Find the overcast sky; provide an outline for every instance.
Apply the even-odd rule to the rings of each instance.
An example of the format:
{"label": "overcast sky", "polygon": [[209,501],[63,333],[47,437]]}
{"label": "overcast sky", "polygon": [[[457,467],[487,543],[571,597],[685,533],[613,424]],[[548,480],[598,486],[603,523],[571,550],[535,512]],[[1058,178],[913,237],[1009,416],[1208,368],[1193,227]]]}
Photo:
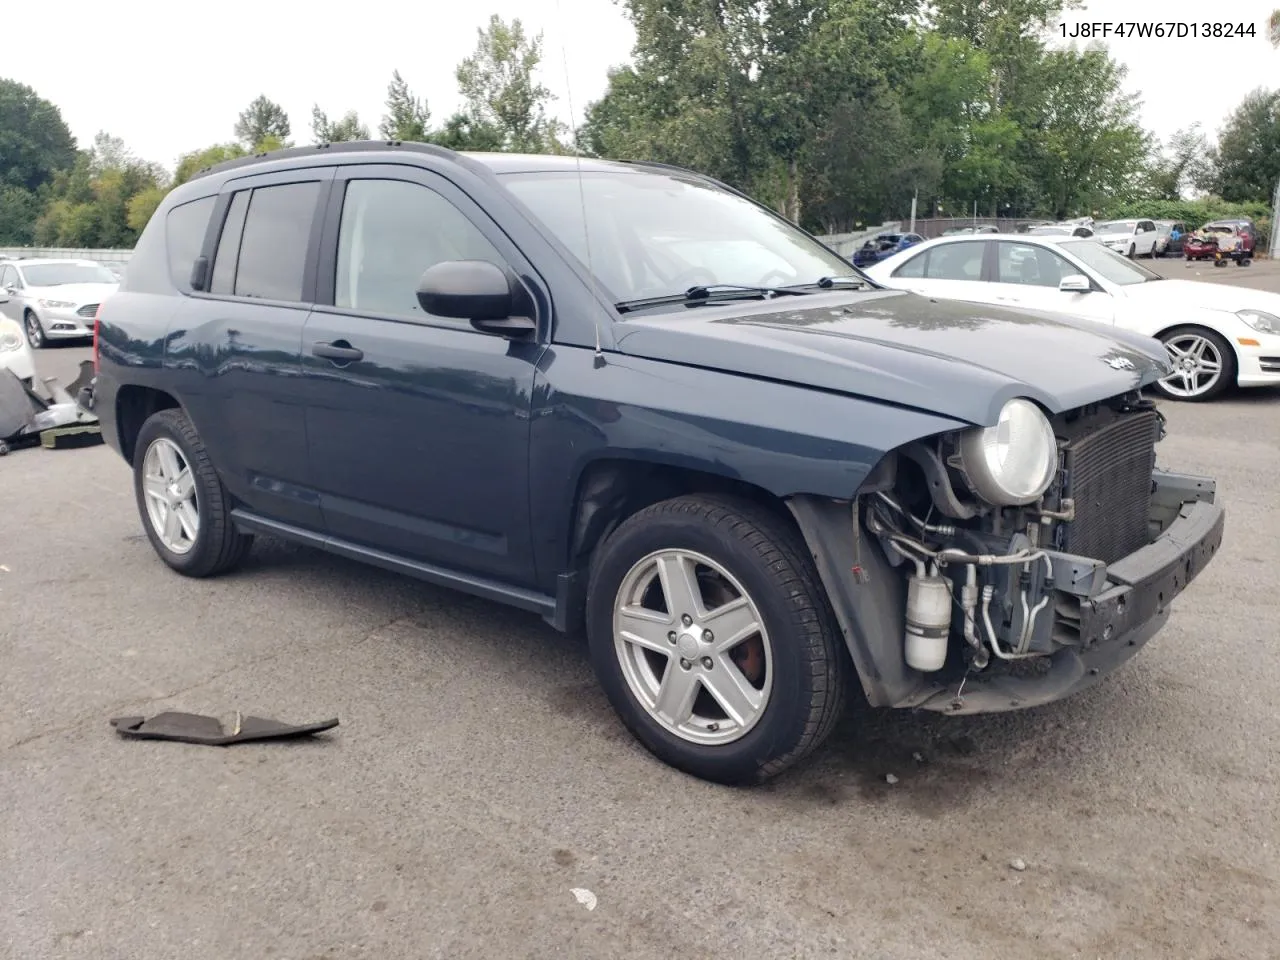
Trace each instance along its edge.
{"label": "overcast sky", "polygon": [[[34,19],[0,54],[0,75],[28,84],[57,105],[82,146],[102,129],[122,138],[135,154],[171,167],[181,153],[232,138],[236,114],[260,92],[282,104],[290,115],[295,142],[309,142],[312,104],[317,103],[333,118],[355,108],[376,137],[390,72],[398,68],[415,93],[426,98],[435,122],[442,122],[458,105],[453,68],[474,49],[477,30],[493,12],[509,20],[519,15],[530,31],[544,33],[542,80],[558,97],[554,110],[567,121],[604,92],[608,67],[629,60],[633,30],[614,0],[483,0],[470,2],[369,0],[335,6],[332,15],[322,5],[286,0],[225,0],[213,5],[186,5],[167,0],[128,0],[112,5],[86,0],[60,0],[56,26],[27,6]],[[1143,93],[1142,123],[1162,137],[1197,119],[1212,134],[1246,91],[1257,85],[1280,87],[1280,52],[1264,38],[1266,17],[1280,0],[1243,0],[1215,4],[1202,0],[1089,0],[1087,10],[1069,15],[1066,22],[1149,18],[1186,23],[1208,19],[1255,22],[1259,36],[1227,39],[1109,39],[1111,53],[1130,68],[1129,88]],[[39,24],[47,23],[51,31],[44,39]]]}

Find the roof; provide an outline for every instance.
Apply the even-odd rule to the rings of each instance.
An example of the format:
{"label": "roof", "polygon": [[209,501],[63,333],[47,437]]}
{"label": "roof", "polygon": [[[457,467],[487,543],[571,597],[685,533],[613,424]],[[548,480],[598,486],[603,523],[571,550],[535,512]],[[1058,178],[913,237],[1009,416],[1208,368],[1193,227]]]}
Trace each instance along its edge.
{"label": "roof", "polygon": [[375,153],[405,153],[466,160],[481,164],[497,174],[523,172],[598,172],[608,170],[634,169],[639,165],[688,173],[692,171],[657,163],[608,160],[570,155],[458,152],[433,144],[392,140],[370,140],[327,143],[268,151],[229,160],[199,170],[191,180],[230,170],[282,159],[303,158],[322,154],[331,155]]}

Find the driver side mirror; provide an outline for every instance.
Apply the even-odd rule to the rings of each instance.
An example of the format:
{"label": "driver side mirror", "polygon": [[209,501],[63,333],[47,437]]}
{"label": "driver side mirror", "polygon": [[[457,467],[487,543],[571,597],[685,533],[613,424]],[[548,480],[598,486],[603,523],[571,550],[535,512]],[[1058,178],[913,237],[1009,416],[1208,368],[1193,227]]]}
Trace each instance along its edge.
{"label": "driver side mirror", "polygon": [[478,260],[458,260],[434,264],[423,273],[417,291],[418,302],[425,312],[436,316],[468,320],[474,328],[483,332],[510,337],[523,337],[536,331],[531,298],[516,277],[494,263]]}
{"label": "driver side mirror", "polygon": [[1088,278],[1082,275],[1069,275],[1061,279],[1058,288],[1061,292],[1076,293],[1087,293],[1091,291],[1092,286]]}

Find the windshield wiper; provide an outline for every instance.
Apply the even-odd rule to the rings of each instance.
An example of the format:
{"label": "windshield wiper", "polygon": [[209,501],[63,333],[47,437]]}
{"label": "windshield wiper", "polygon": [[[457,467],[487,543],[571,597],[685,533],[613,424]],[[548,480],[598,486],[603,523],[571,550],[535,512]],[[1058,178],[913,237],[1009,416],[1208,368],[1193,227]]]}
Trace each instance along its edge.
{"label": "windshield wiper", "polygon": [[857,276],[844,276],[834,277],[824,276],[817,281],[816,285],[821,288],[826,289],[830,288],[838,284],[847,284],[858,288],[867,287],[867,282],[865,278]]}
{"label": "windshield wiper", "polygon": [[806,294],[803,289],[784,287],[771,287],[731,284],[694,285],[680,293],[615,303],[615,309],[623,313],[654,306],[677,304],[697,305],[702,303],[741,299],[769,298],[786,295],[791,296]]}

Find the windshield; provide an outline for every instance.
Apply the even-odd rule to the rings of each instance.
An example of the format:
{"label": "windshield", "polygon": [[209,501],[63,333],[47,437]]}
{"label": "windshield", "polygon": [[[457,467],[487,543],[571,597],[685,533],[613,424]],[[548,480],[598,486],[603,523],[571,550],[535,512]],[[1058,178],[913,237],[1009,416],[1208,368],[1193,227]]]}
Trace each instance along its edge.
{"label": "windshield", "polygon": [[1082,239],[1062,243],[1059,248],[1069,252],[1105,279],[1115,284],[1123,286],[1165,279],[1157,273],[1135,262],[1092,239]]}
{"label": "windshield", "polygon": [[100,264],[65,263],[32,265],[21,268],[25,281],[28,285],[36,287],[47,287],[86,283],[117,283],[117,277]]}
{"label": "windshield", "polygon": [[1094,227],[1096,234],[1130,234],[1134,232],[1136,228],[1136,221],[1114,221],[1112,222],[1105,222]]}
{"label": "windshield", "polygon": [[616,171],[575,171],[502,174],[502,181],[592,273],[617,303],[678,294],[694,286],[727,285],[770,287],[813,284],[825,277],[847,277],[856,273],[852,265],[788,224],[743,198],[695,178],[677,173],[620,170]]}

